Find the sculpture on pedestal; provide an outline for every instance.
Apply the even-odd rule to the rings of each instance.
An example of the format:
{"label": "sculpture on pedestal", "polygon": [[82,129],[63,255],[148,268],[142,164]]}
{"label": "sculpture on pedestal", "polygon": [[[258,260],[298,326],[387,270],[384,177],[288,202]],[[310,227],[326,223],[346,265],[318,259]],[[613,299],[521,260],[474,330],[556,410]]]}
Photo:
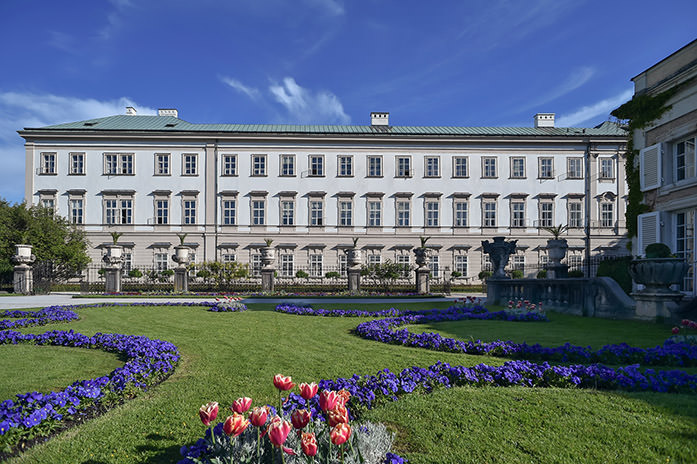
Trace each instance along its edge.
{"label": "sculpture on pedestal", "polygon": [[511,254],[515,253],[517,240],[505,241],[505,237],[501,236],[493,237],[493,242],[491,243],[487,240],[481,242],[483,251],[489,255],[494,271],[492,277],[494,279],[504,279],[508,278],[505,273],[505,268],[508,263]]}
{"label": "sculpture on pedestal", "polygon": [[35,262],[36,258],[32,253],[32,246],[24,244],[16,244],[16,254],[12,257],[12,261],[16,264],[14,268],[14,293],[23,294],[29,294],[33,292],[33,282],[32,269],[31,265]]}

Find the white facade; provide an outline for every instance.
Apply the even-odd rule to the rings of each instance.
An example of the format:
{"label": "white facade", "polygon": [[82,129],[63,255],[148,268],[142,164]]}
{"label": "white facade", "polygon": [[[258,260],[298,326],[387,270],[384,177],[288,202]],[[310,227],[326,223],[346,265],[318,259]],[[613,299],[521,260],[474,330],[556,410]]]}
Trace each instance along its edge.
{"label": "white facade", "polygon": [[[591,253],[622,253],[626,191],[623,154],[627,136],[612,123],[589,129],[554,129],[554,114],[544,113],[544,123],[538,128],[417,128],[389,126],[387,113],[375,113],[372,126],[247,126],[190,124],[165,112],[160,116],[121,116],[21,131],[26,141],[26,202],[43,203],[84,227],[94,247],[110,241],[109,232],[124,232],[121,242],[130,248],[133,265],[162,265],[162,256],[178,243],[177,233],[189,233],[185,242],[195,248],[196,260],[236,260],[253,263],[264,238],[272,238],[279,251],[278,268],[283,261],[288,271],[306,267],[320,273],[340,267],[352,237],[357,237],[368,261],[390,260],[413,263],[411,248],[419,244],[419,236],[431,236],[436,275],[443,269],[459,270],[472,281],[485,264],[480,242],[500,234],[517,240],[521,250],[515,261],[534,276],[538,262],[545,260],[547,233],[539,227],[569,224],[570,263],[583,254],[586,194],[590,196]],[[590,167],[590,183],[586,183],[586,156]],[[97,259],[102,252],[95,248],[92,259]]]}

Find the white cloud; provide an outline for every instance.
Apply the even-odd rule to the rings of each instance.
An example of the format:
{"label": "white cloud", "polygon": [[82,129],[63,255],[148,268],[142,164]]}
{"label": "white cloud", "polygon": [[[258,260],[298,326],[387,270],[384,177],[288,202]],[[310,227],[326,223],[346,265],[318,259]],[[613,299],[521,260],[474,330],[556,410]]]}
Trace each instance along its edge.
{"label": "white cloud", "polygon": [[600,101],[591,105],[585,106],[567,115],[563,115],[557,118],[557,127],[574,127],[591,119],[607,115],[614,109],[630,99],[633,94],[633,90],[629,89],[617,95]]}
{"label": "white cloud", "polygon": [[269,89],[276,101],[282,104],[290,114],[292,121],[299,123],[335,123],[346,124],[350,123],[350,118],[344,111],[342,104],[334,94],[324,91],[313,92],[298,85],[293,77],[286,77],[281,84],[271,85]]}
{"label": "white cloud", "polygon": [[0,158],[3,168],[0,172],[1,195],[12,201],[22,201],[24,190],[24,154],[23,141],[16,132],[26,127],[39,127],[56,124],[121,114],[125,114],[125,106],[133,106],[138,110],[138,114],[157,114],[155,109],[139,105],[129,98],[123,97],[112,100],[85,99],[47,94],[38,94],[15,92],[0,92]]}
{"label": "white cloud", "polygon": [[345,12],[344,6],[342,1],[338,0],[305,0],[308,4],[322,8],[325,11],[329,14],[335,16],[343,15]]}
{"label": "white cloud", "polygon": [[221,81],[228,85],[237,91],[242,93],[246,95],[250,98],[254,100],[260,97],[260,91],[256,88],[247,86],[243,84],[238,80],[228,77],[220,77]]}

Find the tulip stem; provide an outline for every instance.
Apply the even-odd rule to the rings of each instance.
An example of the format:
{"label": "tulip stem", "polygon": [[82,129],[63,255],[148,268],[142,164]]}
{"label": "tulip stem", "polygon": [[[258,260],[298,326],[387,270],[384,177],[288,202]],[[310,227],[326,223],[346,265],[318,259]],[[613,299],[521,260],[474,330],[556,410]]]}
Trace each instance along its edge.
{"label": "tulip stem", "polygon": [[260,458],[260,450],[261,434],[260,427],[257,427],[257,448],[256,452],[257,460],[257,464],[259,464],[261,463]]}
{"label": "tulip stem", "polygon": [[285,464],[285,458],[284,453],[283,446],[282,444],[279,448],[280,454],[281,452],[282,464]]}
{"label": "tulip stem", "polygon": [[342,464],[344,464],[344,444],[342,444],[341,443],[339,452],[340,454],[340,460]]}

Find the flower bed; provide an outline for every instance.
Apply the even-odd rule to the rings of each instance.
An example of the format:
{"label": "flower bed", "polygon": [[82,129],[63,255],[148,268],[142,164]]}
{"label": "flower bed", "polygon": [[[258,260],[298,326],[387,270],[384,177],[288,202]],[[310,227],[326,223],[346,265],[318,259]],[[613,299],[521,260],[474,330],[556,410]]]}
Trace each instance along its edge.
{"label": "flower bed", "polygon": [[65,422],[88,413],[99,407],[105,407],[134,396],[165,379],[172,373],[180,358],[177,347],[166,341],[149,339],[143,336],[98,333],[91,337],[72,331],[55,330],[40,334],[25,334],[9,330],[0,332],[0,344],[10,344],[27,343],[39,345],[51,345],[99,349],[124,355],[128,358],[124,366],[116,369],[106,376],[88,380],[77,381],[62,391],[45,394],[34,392],[16,395],[16,400],[9,399],[0,403],[0,447],[14,447],[19,443],[36,437],[49,435]]}
{"label": "flower bed", "polygon": [[56,306],[50,306],[37,311],[8,310],[0,313],[0,317],[15,318],[23,318],[16,320],[4,319],[0,320],[0,330],[31,326],[39,326],[59,322],[68,322],[80,318],[77,314],[66,307]]}

